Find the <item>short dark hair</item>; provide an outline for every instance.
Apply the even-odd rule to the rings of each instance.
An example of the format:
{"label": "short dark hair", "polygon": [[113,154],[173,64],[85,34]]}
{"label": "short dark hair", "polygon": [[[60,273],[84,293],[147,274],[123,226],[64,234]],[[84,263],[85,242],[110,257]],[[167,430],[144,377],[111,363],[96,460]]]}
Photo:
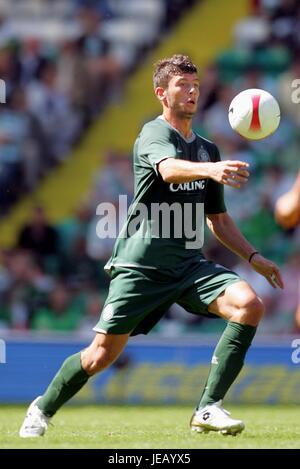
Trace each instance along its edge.
{"label": "short dark hair", "polygon": [[166,88],[170,79],[174,76],[179,75],[183,73],[193,74],[194,73],[198,73],[197,67],[192,61],[189,56],[180,54],[176,54],[169,58],[165,58],[159,61],[155,64],[155,68],[153,76],[153,80],[154,88],[160,86]]}

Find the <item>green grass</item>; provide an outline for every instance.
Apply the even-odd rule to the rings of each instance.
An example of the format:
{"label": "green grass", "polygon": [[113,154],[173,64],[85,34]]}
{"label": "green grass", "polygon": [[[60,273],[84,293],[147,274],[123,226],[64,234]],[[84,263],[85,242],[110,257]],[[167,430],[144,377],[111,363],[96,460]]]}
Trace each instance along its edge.
{"label": "green grass", "polygon": [[60,410],[53,420],[54,426],[50,426],[46,435],[42,438],[25,440],[18,437],[18,429],[24,417],[25,407],[9,406],[1,406],[0,411],[0,448],[75,448],[140,449],[144,448],[157,449],[167,448],[172,449],[215,448],[225,449],[232,448],[300,448],[300,408],[296,406],[281,406],[229,406],[233,417],[243,419],[246,424],[246,428],[242,435],[234,437],[211,433],[206,435],[190,433],[188,425],[192,410],[190,407],[180,407],[166,406],[160,407],[106,406],[66,407]]}

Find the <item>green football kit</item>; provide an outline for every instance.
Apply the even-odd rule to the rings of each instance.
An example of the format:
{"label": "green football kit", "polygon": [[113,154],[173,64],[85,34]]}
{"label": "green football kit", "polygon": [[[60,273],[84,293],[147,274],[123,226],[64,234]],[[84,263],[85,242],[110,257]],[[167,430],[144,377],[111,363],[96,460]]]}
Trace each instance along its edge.
{"label": "green football kit", "polygon": [[163,180],[157,168],[159,163],[166,158],[175,158],[196,162],[216,162],[221,159],[216,145],[193,132],[188,140],[160,116],[145,124],[134,145],[134,156],[135,196],[129,209],[127,219],[117,238],[112,255],[105,268],[111,276],[109,292],[99,321],[95,327],[94,331],[115,334],[131,334],[148,333],[174,302],[193,314],[215,316],[207,311],[208,305],[218,297],[229,284],[240,280],[237,274],[211,261],[206,260],[201,250],[204,239],[205,214],[214,214],[226,212],[222,185],[210,179],[204,179],[183,183],[168,183]]}
{"label": "green football kit", "polygon": [[[217,317],[208,311],[208,307],[230,284],[241,280],[235,273],[213,262],[206,260],[202,253],[205,214],[217,214],[226,212],[223,196],[223,186],[210,179],[202,179],[180,184],[164,182],[157,169],[158,163],[167,158],[177,158],[195,162],[220,161],[219,152],[214,144],[195,134],[187,140],[160,116],[144,126],[134,146],[135,197],[128,211],[127,220],[120,232],[111,257],[106,267],[111,276],[109,293],[95,331],[110,334],[147,334],[173,303],[178,303],[189,313]],[[214,431],[221,429],[223,433],[235,435],[243,430],[244,422],[226,418],[226,428],[224,428],[224,414],[220,407],[220,403],[242,368],[247,351],[256,332],[256,326],[229,321],[214,351],[208,378],[197,408],[202,413],[207,405],[216,404],[211,408],[222,415],[222,423],[214,423]],[[81,351],[67,358],[36,405],[45,417],[52,417],[60,407],[80,390],[91,376],[83,366]],[[36,415],[31,416],[33,403],[20,431],[21,436],[31,436],[36,424]],[[191,423],[193,429],[201,426],[194,413]],[[45,425],[42,421],[38,435],[45,434]],[[202,415],[204,420],[210,416],[211,410]]]}

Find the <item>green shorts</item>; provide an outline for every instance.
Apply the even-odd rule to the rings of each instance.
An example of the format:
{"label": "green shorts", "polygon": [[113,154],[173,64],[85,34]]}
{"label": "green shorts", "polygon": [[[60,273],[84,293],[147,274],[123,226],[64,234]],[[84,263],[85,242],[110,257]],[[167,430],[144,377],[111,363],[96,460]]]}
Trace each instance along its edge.
{"label": "green shorts", "polygon": [[128,267],[112,267],[109,292],[99,320],[93,330],[97,332],[102,332],[112,334],[124,334],[128,333],[132,335],[147,334],[168,310],[172,304],[176,303],[183,307],[187,312],[208,317],[217,317],[208,311],[209,304],[217,298],[226,288],[230,284],[241,280],[237,274],[216,263],[204,259],[190,266],[178,279],[159,270]]}

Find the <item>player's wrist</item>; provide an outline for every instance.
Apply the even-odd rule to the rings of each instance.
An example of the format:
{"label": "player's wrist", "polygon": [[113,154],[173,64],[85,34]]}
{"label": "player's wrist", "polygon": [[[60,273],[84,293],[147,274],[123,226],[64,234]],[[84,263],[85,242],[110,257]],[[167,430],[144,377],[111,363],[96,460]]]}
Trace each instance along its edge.
{"label": "player's wrist", "polygon": [[199,175],[198,173],[199,178],[212,178],[213,174],[213,163],[209,162],[199,162]]}
{"label": "player's wrist", "polygon": [[259,255],[259,252],[258,251],[254,251],[249,255],[248,259],[248,263],[249,261],[250,265],[255,255]]}

